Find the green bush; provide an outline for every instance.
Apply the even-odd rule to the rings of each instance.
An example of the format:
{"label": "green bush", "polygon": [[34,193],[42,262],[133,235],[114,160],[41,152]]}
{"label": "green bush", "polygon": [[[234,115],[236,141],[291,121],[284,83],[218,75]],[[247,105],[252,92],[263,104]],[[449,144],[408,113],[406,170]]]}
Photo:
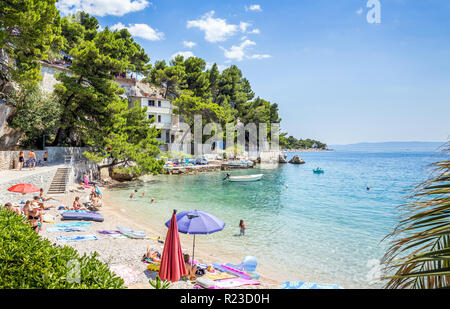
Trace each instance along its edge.
{"label": "green bush", "polygon": [[41,237],[30,228],[23,218],[8,210],[0,209],[0,289],[27,289],[31,288],[42,289],[112,289],[123,288],[124,281],[109,270],[108,266],[97,259],[98,253],[80,256],[72,247],[52,245],[50,241]]}

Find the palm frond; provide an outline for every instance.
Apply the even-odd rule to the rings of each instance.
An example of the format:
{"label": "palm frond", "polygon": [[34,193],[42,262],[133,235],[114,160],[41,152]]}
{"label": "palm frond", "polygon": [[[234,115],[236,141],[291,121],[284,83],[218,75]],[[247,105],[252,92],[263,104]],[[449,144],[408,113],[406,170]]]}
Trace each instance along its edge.
{"label": "palm frond", "polygon": [[[385,288],[441,288],[450,287],[450,160],[442,160],[431,165],[434,169],[432,176],[428,180],[416,187],[412,196],[414,202],[401,206],[402,219],[392,233],[385,237],[390,240],[390,246],[383,259],[385,275],[384,280],[389,280]],[[442,152],[445,156],[450,155],[450,145],[447,144]]]}

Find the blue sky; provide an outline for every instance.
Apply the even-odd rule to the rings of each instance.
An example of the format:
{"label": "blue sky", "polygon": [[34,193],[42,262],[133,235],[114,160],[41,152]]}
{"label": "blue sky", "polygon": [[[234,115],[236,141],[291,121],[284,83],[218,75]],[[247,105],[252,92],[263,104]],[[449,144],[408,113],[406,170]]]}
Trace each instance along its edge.
{"label": "blue sky", "polygon": [[229,1],[182,0],[59,0],[60,11],[66,14],[82,9],[98,18],[102,27],[127,27],[150,56],[152,63],[156,60],[170,60],[171,56],[179,52],[204,58],[210,65],[215,62],[222,68],[236,63],[250,81],[257,96],[279,104],[283,130],[299,138],[315,138],[330,144],[343,144],[361,142],[402,141],[448,141],[450,131],[450,0],[381,0],[381,24],[370,24],[366,17],[371,8],[366,7],[368,0],[281,0]]}

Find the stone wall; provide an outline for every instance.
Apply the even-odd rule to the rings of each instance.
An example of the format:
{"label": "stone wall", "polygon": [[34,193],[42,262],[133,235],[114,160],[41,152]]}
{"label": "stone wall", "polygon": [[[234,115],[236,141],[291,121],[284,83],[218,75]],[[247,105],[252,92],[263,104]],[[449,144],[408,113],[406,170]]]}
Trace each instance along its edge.
{"label": "stone wall", "polygon": [[[43,156],[46,151],[48,151],[48,164],[59,163],[68,163],[70,162],[69,158],[73,158],[73,164],[93,165],[86,161],[88,161],[82,154],[87,148],[79,147],[47,147],[46,150],[41,150],[35,150],[37,160],[43,162]],[[5,170],[14,169],[18,167],[18,156],[20,151],[0,151],[0,170]],[[25,161],[27,160],[28,150],[24,150]]]}

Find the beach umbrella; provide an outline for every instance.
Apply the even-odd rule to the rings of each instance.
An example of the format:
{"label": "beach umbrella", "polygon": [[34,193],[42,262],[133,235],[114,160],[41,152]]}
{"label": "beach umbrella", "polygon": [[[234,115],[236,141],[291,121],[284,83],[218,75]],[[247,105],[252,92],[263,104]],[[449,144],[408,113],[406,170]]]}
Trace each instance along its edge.
{"label": "beach umbrella", "polygon": [[186,269],[180,242],[177,223],[176,210],[174,210],[169,228],[166,237],[162,256],[160,265],[159,276],[162,280],[167,280],[173,282],[179,281],[181,277],[186,274]]}
{"label": "beach umbrella", "polygon": [[40,191],[40,189],[30,184],[17,184],[7,189],[8,191],[13,192],[25,194],[29,193],[38,192]]}
{"label": "beach umbrella", "polygon": [[[193,210],[185,211],[180,213],[176,215],[178,226],[178,231],[185,234],[194,234],[193,243],[193,249],[192,260],[194,260],[195,244],[195,234],[211,234],[222,230],[225,226],[225,222],[211,214],[203,211]],[[165,223],[168,228],[170,226],[171,220]]]}

